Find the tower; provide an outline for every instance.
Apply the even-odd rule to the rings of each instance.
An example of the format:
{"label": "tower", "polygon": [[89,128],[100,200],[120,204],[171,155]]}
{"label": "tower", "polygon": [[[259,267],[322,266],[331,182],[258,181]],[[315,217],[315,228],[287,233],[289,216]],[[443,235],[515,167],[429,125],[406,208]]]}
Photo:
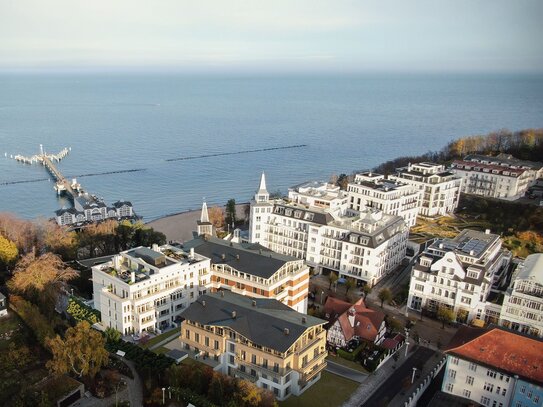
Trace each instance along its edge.
{"label": "tower", "polygon": [[269,194],[267,190],[265,174],[262,173],[258,190],[255,194],[253,199],[250,204],[250,214],[249,237],[249,241],[252,243],[259,243],[266,246],[266,241],[265,226],[272,211],[273,205],[269,200]]}
{"label": "tower", "polygon": [[211,236],[213,235],[213,228],[212,224],[209,220],[209,216],[206,202],[204,201],[202,205],[200,220],[197,221],[197,232],[198,236],[208,235]]}

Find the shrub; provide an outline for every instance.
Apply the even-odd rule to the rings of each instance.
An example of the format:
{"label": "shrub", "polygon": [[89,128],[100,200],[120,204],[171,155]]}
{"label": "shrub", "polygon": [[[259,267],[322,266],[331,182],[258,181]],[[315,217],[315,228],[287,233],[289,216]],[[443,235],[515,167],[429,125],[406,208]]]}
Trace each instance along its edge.
{"label": "shrub", "polygon": [[99,322],[101,317],[100,312],[86,305],[74,297],[70,297],[67,310],[68,314],[74,318],[76,322],[86,321],[92,324]]}
{"label": "shrub", "polygon": [[52,325],[48,319],[40,312],[38,307],[18,296],[10,296],[10,302],[17,313],[28,327],[32,330],[39,343],[45,346],[47,339],[54,337],[55,333]]}

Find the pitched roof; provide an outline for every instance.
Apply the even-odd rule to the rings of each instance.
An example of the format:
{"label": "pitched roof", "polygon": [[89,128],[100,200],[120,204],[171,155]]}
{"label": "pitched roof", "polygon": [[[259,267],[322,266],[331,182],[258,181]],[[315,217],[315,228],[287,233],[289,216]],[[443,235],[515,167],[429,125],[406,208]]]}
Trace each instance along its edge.
{"label": "pitched roof", "polygon": [[344,337],[347,341],[356,336],[365,340],[374,341],[378,333],[385,316],[383,312],[370,309],[366,307],[362,299],[353,304],[334,298],[329,297],[324,307],[325,313],[330,314],[333,319],[337,319],[343,332]]}
{"label": "pitched roof", "polygon": [[[190,305],[181,315],[185,319],[210,326],[228,327],[256,344],[276,350],[282,353],[288,350],[308,328],[319,325],[324,325],[326,321],[295,311],[286,305],[274,299],[260,299],[239,295],[226,290],[221,292],[207,294],[200,296],[198,300]],[[285,332],[285,328],[289,330],[287,335]]]}
{"label": "pitched roof", "polygon": [[246,249],[239,245],[227,242],[216,238],[209,238],[206,240],[201,238],[197,238],[183,244],[186,250],[194,248],[195,252],[210,259],[212,264],[226,264],[235,269],[242,272],[267,279],[274,275],[283,265],[290,261],[299,260],[293,257],[281,255],[270,251],[261,253],[253,250]]}
{"label": "pitched roof", "polygon": [[484,365],[522,378],[543,385],[543,341],[528,337],[500,328],[480,329],[465,327],[461,327],[453,338],[446,353]]}

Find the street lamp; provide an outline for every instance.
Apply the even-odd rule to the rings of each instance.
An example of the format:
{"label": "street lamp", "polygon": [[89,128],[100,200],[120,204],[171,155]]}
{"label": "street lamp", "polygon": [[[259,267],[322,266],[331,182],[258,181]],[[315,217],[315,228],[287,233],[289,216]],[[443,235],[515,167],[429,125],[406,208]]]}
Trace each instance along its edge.
{"label": "street lamp", "polygon": [[163,406],[165,403],[165,392],[166,388],[163,387],[162,389],[163,395]]}
{"label": "street lamp", "polygon": [[73,293],[74,289],[72,287],[71,289],[71,295],[73,298]]}
{"label": "street lamp", "polygon": [[415,375],[417,368],[414,367],[412,368],[413,370],[411,384],[413,384],[415,376]]}
{"label": "street lamp", "polygon": [[168,389],[169,395],[169,399],[173,398],[171,396],[171,388],[169,385]]}
{"label": "street lamp", "polygon": [[405,343],[406,346],[405,351],[405,357],[407,357],[408,349],[410,343],[407,341]]}
{"label": "street lamp", "polygon": [[324,291],[321,290],[321,304],[323,304],[323,299]]}

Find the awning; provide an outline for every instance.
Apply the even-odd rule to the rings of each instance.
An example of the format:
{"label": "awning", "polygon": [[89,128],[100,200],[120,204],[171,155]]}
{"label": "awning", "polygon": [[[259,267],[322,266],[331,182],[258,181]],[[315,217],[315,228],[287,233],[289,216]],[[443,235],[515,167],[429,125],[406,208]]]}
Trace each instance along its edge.
{"label": "awning", "polygon": [[346,279],[344,278],[339,278],[337,281],[338,284],[342,284],[346,283]]}

